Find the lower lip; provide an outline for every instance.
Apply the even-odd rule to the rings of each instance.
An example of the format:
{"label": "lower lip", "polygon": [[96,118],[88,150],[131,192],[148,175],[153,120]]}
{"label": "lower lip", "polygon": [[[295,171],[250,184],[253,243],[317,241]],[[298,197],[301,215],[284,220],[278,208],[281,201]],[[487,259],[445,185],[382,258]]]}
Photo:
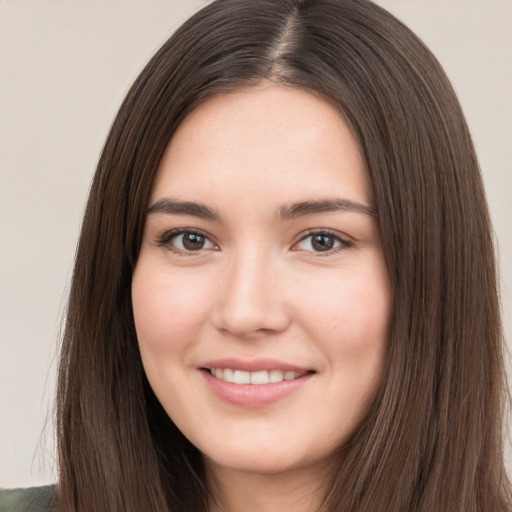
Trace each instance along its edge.
{"label": "lower lip", "polygon": [[235,405],[247,407],[259,407],[271,404],[283,399],[297,391],[308,382],[314,374],[308,373],[298,378],[291,380],[285,380],[278,383],[260,384],[234,384],[213,376],[209,371],[201,370],[202,373],[208,386],[213,393],[225,401]]}

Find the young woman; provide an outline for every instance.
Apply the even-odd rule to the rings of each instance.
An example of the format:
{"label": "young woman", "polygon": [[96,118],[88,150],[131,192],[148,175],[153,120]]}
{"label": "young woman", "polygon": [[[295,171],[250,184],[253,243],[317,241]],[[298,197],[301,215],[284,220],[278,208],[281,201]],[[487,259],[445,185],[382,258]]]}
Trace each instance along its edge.
{"label": "young woman", "polygon": [[127,95],[106,142],[90,194],[78,248],[61,359],[58,396],[59,481],[53,505],[61,511],[199,511],[490,512],[511,510],[510,486],[503,467],[503,411],[506,394],[494,255],[489,217],[474,149],[455,94],[435,58],[404,25],[367,0],[217,0],[206,6],[179,29],[148,64]]}

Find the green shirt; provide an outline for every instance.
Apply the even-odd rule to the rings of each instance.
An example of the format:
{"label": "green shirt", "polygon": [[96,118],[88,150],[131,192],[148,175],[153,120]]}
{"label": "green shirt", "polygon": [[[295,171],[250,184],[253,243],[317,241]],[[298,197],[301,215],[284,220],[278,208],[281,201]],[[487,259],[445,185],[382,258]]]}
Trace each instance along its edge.
{"label": "green shirt", "polygon": [[0,512],[48,512],[52,511],[52,505],[55,499],[55,486],[49,484],[48,486],[36,487],[21,489],[0,489]]}

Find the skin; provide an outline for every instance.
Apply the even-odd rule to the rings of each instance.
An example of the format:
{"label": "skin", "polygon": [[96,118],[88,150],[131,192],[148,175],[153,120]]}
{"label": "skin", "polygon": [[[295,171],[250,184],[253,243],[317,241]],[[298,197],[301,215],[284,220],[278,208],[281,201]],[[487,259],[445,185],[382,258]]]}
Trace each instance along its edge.
{"label": "skin", "polygon": [[[154,181],[140,255],[133,278],[132,295],[135,322],[143,364],[153,390],[172,420],[204,455],[211,484],[225,510],[312,510],[319,505],[339,452],[364,417],[380,383],[386,351],[393,299],[359,147],[339,112],[323,99],[309,92],[264,82],[258,86],[212,97],[195,109],[181,124],[168,145]],[[308,369],[309,375],[297,389],[274,402],[256,406],[230,403],[213,392],[203,367],[205,362],[229,357],[248,362],[266,358]],[[353,208],[282,215],[293,203],[348,199]],[[189,209],[154,207],[169,200],[204,204],[214,216],[206,218]],[[189,228],[206,236],[192,251],[183,245],[191,236],[177,231]],[[324,236],[328,251],[312,244],[311,230]]]}

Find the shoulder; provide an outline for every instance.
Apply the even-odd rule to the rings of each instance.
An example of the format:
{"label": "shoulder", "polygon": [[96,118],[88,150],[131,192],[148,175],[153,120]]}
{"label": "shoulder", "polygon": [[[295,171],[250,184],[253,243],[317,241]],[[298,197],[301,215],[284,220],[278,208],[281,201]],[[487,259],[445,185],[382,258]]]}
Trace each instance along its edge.
{"label": "shoulder", "polygon": [[0,489],[0,512],[48,512],[55,510],[53,506],[55,499],[55,486],[50,485],[46,486],[20,489]]}

